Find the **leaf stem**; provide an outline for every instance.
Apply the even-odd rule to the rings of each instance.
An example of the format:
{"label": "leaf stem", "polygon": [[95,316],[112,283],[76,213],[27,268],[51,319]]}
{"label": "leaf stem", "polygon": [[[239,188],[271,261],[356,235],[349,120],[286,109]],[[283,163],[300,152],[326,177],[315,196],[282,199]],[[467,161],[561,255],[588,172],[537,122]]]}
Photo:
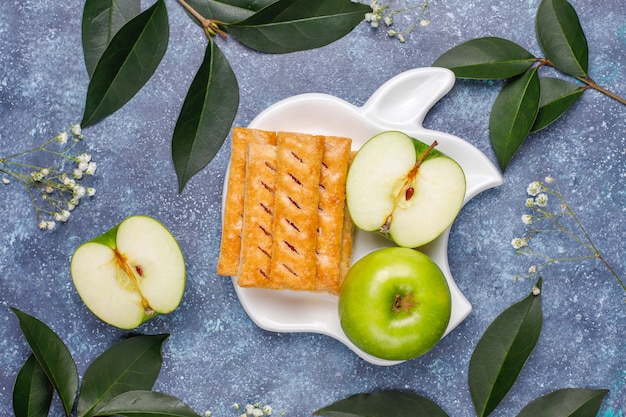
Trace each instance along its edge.
{"label": "leaf stem", "polygon": [[217,20],[208,19],[203,16],[184,0],[177,0],[202,26],[206,34],[209,39],[216,34],[220,35],[222,38],[226,38],[226,33],[219,26],[225,23]]}
{"label": "leaf stem", "polygon": [[575,77],[582,82],[590,88],[594,89],[621,103],[622,104],[626,105],[626,99],[622,98],[602,87],[597,84],[590,76],[585,77]]}
{"label": "leaf stem", "polygon": [[[592,88],[619,102],[622,104],[626,105],[626,99],[621,97],[602,87],[597,84],[591,77],[587,75],[587,77],[577,76],[575,78],[584,84],[589,88]],[[545,65],[550,66],[558,70],[554,64],[550,60],[546,58],[538,58],[535,60],[539,63],[539,67]]]}

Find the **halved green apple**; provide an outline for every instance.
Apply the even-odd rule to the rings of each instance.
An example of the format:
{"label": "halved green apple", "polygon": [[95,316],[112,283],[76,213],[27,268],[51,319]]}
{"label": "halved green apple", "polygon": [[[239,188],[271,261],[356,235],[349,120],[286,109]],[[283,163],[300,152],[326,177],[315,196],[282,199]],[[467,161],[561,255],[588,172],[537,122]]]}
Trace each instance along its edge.
{"label": "halved green apple", "polygon": [[377,231],[384,234],[399,246],[413,248],[423,246],[438,237],[446,228],[450,226],[460,211],[465,197],[466,181],[463,170],[457,162],[436,149],[437,143],[427,144],[398,131],[387,131],[370,138],[357,152],[348,172],[346,187],[346,198],[349,212],[356,226],[364,231]]}
{"label": "halved green apple", "polygon": [[186,282],[186,270],[183,254],[177,242],[170,232],[163,224],[151,217],[138,215],[127,218],[118,225],[100,236],[79,246],[72,257],[70,267],[72,279],[78,293],[85,304],[95,315],[105,322],[122,329],[133,329],[158,314],[166,314],[172,312],[181,302]]}

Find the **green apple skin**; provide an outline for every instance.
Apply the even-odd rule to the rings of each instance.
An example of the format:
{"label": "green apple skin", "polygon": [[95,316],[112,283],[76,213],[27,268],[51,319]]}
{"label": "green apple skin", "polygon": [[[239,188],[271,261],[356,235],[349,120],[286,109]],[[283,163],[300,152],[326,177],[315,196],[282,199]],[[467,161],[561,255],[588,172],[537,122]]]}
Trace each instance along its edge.
{"label": "green apple skin", "polygon": [[451,295],[445,276],[435,262],[426,255],[414,249],[398,247],[390,247],[373,251],[357,261],[350,269],[343,283],[338,304],[338,309],[341,326],[347,337],[362,351],[378,358],[389,360],[408,360],[422,355],[432,349],[444,335],[450,319],[451,311]]}
{"label": "green apple skin", "polygon": [[167,314],[176,309],[182,300],[186,282],[186,269],[183,255],[177,241],[162,223],[149,216],[135,215],[127,218],[119,224],[101,235],[79,246],[73,254],[70,265],[70,271],[75,288],[86,306],[98,317],[105,322],[121,329],[132,329],[159,314]]}
{"label": "green apple skin", "polygon": [[440,236],[452,223],[460,211],[465,197],[466,187],[466,179],[462,168],[456,161],[436,149],[436,145],[429,145],[398,131],[385,131],[371,138],[359,149],[349,169],[346,182],[346,203],[352,219],[358,228],[367,231],[380,232],[400,246],[412,248],[423,246]]}

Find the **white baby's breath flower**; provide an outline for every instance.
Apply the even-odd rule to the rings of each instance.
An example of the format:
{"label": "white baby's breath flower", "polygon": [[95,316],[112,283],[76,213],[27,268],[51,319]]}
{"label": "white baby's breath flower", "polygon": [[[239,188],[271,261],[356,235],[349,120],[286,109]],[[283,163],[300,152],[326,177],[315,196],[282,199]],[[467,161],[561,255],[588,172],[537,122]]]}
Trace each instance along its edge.
{"label": "white baby's breath flower", "polygon": [[386,26],[391,26],[393,23],[393,17],[389,15],[388,15],[384,17],[383,20]]}
{"label": "white baby's breath flower", "polygon": [[259,417],[263,416],[263,412],[262,410],[258,408],[254,408],[251,412],[251,415],[254,417]]}
{"label": "white baby's breath flower", "polygon": [[525,238],[515,238],[511,241],[511,245],[512,245],[514,249],[519,249],[523,247],[527,246],[527,239]]}
{"label": "white baby's breath flower", "polygon": [[531,208],[535,205],[535,202],[533,198],[527,198],[525,202],[525,206]]}
{"label": "white baby's breath flower", "polygon": [[70,211],[68,210],[64,210],[60,213],[55,213],[54,215],[54,219],[57,221],[62,222],[66,222],[70,216]]}
{"label": "white baby's breath flower", "polygon": [[545,178],[545,182],[548,184],[550,184],[554,183],[555,180],[554,177],[550,176],[546,176]]}
{"label": "white baby's breath flower", "polygon": [[45,220],[41,220],[38,225],[38,227],[42,230],[46,230],[47,226],[47,222]]}
{"label": "white baby's breath flower", "polygon": [[420,21],[420,26],[425,27],[429,25],[430,25],[431,21],[428,19],[424,19]]}
{"label": "white baby's breath flower", "polygon": [[75,179],[80,180],[83,176],[83,170],[79,169],[81,168],[77,168],[73,170],[73,175]]}
{"label": "white baby's breath flower", "polygon": [[533,274],[537,272],[537,268],[536,265],[531,265],[528,270],[528,274],[529,273]]}
{"label": "white baby's breath flower", "polygon": [[77,157],[79,162],[83,162],[87,163],[91,161],[91,155],[87,153],[82,153]]}
{"label": "white baby's breath flower", "polygon": [[404,35],[403,34],[399,34],[397,37],[398,39],[401,43],[405,43],[406,41],[406,39]]}
{"label": "white baby's breath flower", "polygon": [[74,198],[79,199],[85,196],[86,195],[86,191],[85,187],[81,186],[78,186],[74,188],[73,193]]}
{"label": "white baby's breath flower", "polygon": [[87,170],[88,166],[88,163],[84,161],[78,162],[77,169],[83,172]]}
{"label": "white baby's breath flower", "polygon": [[50,185],[45,187],[45,192],[48,194],[52,194],[54,192],[54,188]]}
{"label": "white baby's breath flower", "polygon": [[72,133],[80,139],[82,139],[83,138],[81,126],[78,124],[72,124],[70,128]]}
{"label": "white baby's breath flower", "polygon": [[40,171],[34,171],[30,173],[32,180],[36,182],[40,182],[43,180],[43,176]]}
{"label": "white baby's breath flower", "polygon": [[532,224],[532,216],[528,214],[525,214],[521,216],[521,218],[522,222],[526,225],[528,225]]}
{"label": "white baby's breath flower", "polygon": [[93,187],[88,187],[87,186],[86,191],[87,196],[92,197],[95,195],[96,191],[97,190]]}
{"label": "white baby's breath flower", "polygon": [[533,181],[535,182],[530,183],[527,188],[527,194],[531,196],[535,196],[539,194],[541,192],[542,188],[542,184],[538,181]]}
{"label": "white baby's breath flower", "polygon": [[544,193],[539,193],[535,199],[535,203],[539,206],[541,207],[545,207],[547,205],[548,199],[548,195]]}
{"label": "white baby's breath flower", "polygon": [[535,286],[534,285],[532,289],[532,293],[534,296],[538,296],[540,293],[541,292],[539,287]]}
{"label": "white baby's breath flower", "polygon": [[56,222],[52,221],[46,221],[46,230],[53,230],[56,226]]}
{"label": "white baby's breath flower", "polygon": [[269,405],[265,405],[263,408],[263,413],[267,415],[271,415],[272,411],[272,407]]}
{"label": "white baby's breath flower", "polygon": [[97,167],[97,166],[96,162],[90,161],[92,162],[89,162],[87,167],[85,171],[85,174],[90,175],[94,175],[96,171]]}
{"label": "white baby's breath flower", "polygon": [[68,140],[68,136],[67,132],[63,132],[58,135],[57,135],[55,139],[62,144],[66,144]]}
{"label": "white baby's breath flower", "polygon": [[3,178],[2,181],[3,184],[6,185],[10,184],[10,180],[6,178]]}

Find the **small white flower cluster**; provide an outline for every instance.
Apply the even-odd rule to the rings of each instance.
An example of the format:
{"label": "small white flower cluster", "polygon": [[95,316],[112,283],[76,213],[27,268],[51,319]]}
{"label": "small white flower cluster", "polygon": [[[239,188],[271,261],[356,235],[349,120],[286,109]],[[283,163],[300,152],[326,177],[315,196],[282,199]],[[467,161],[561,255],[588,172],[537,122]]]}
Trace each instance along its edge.
{"label": "small white flower cluster", "polygon": [[[624,290],[626,290],[626,284],[609,265],[598,250],[581,223],[561,193],[553,177],[547,176],[543,182],[539,181],[531,182],[526,189],[527,196],[525,206],[532,214],[522,214],[521,221],[527,228],[525,236],[512,239],[511,244],[518,254],[535,255],[544,261],[540,266],[534,265],[529,267],[527,273],[518,275],[514,278],[528,278],[537,276],[543,269],[549,265],[560,262],[599,258],[616,279]],[[580,255],[568,256],[560,253],[555,256],[540,252],[535,247],[531,247],[531,242],[540,234],[551,236],[559,235],[572,239],[588,251],[587,255]],[[548,207],[549,196],[557,200],[559,209],[551,211]],[[533,293],[538,293],[539,289],[535,289]]]}
{"label": "small white flower cluster", "polygon": [[[524,214],[521,216],[521,220],[524,225],[528,226],[532,225],[534,220],[538,218],[544,218],[547,216],[547,212],[543,209],[548,205],[548,194],[550,190],[545,184],[551,184],[555,181],[551,176],[545,177],[545,183],[538,181],[531,182],[526,189],[527,197],[524,205],[528,208],[533,209],[537,212],[535,216],[528,214]],[[532,236],[528,237],[517,237],[511,240],[511,244],[515,250],[519,250],[527,247]]]}
{"label": "small white flower cluster", "polygon": [[[78,143],[84,138],[80,126],[75,124],[67,131],[62,132],[38,147],[6,157],[0,158],[0,172],[6,175],[2,180],[3,184],[7,185],[11,183],[10,177],[26,186],[35,209],[38,220],[38,227],[43,230],[53,230],[59,222],[63,223],[67,221],[71,213],[83,198],[95,196],[96,189],[92,187],[86,187],[78,182],[86,176],[91,176],[95,175],[97,167],[90,154],[84,152],[77,156],[72,156],[71,152]],[[23,161],[26,156],[35,152],[44,154],[53,160],[46,166],[39,166]],[[51,147],[55,141],[63,147],[70,142],[68,148],[60,151]],[[74,167],[67,169],[68,163]]]}
{"label": "small white flower cluster", "polygon": [[[395,0],[371,0],[369,4],[372,11],[365,14],[365,21],[369,23],[372,28],[378,28],[381,22],[390,29],[387,32],[388,36],[397,38],[402,43],[406,42],[406,37],[419,25],[424,27],[430,25],[430,19],[426,18],[426,15],[429,11],[430,0],[426,0],[416,5],[406,7],[397,9],[391,9]],[[406,29],[402,31],[398,31],[390,28],[396,21],[396,16],[400,14],[408,12],[418,10],[417,16],[413,23]]]}
{"label": "small white flower cluster", "polygon": [[[258,403],[253,404],[249,403],[243,407],[238,403],[233,403],[233,409],[240,413],[238,417],[259,417],[271,415],[273,411],[271,405],[266,405],[262,406]],[[282,410],[279,415],[283,415],[285,414]]]}

